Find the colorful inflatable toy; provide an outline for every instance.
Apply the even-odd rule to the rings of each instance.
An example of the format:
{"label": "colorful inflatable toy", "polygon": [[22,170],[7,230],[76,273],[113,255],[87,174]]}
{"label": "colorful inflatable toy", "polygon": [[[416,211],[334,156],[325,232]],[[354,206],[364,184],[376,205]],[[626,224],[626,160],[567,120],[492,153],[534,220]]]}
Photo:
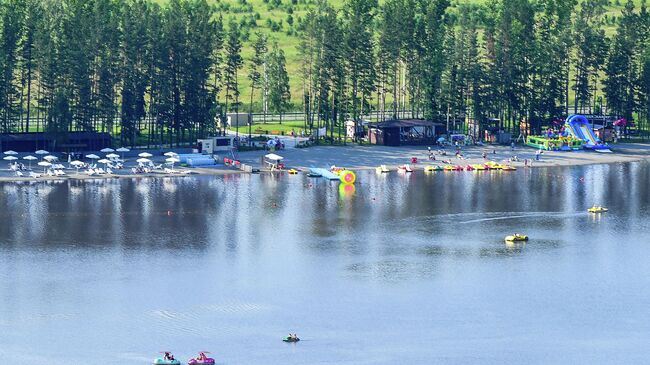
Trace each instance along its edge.
{"label": "colorful inflatable toy", "polygon": [[348,170],[344,170],[339,173],[339,174],[341,182],[345,184],[354,184],[356,180],[356,176],[353,171]]}

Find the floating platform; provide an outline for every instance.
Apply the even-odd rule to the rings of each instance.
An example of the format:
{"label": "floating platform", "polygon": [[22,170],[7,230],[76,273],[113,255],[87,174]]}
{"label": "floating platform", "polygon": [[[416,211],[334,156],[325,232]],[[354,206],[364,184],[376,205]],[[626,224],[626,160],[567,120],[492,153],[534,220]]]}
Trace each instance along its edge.
{"label": "floating platform", "polygon": [[340,182],[340,176],[326,169],[322,168],[310,168],[310,173],[322,176],[324,178],[331,180],[339,180]]}

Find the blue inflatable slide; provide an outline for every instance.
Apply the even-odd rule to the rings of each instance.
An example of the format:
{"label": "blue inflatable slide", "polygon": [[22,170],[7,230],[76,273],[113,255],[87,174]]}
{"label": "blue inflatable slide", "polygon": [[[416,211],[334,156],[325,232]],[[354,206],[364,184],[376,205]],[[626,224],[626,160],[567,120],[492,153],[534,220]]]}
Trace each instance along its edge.
{"label": "blue inflatable slide", "polygon": [[611,152],[610,147],[602,142],[594,133],[592,125],[584,115],[570,115],[565,122],[565,130],[574,137],[585,141],[584,148],[594,150],[598,152]]}

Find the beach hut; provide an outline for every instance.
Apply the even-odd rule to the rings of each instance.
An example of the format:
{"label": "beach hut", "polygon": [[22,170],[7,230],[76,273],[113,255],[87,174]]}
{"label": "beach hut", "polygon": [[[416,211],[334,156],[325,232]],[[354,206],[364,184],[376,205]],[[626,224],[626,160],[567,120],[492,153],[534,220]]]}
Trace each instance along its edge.
{"label": "beach hut", "polygon": [[371,144],[390,146],[415,145],[430,145],[435,143],[436,136],[446,133],[445,126],[442,124],[427,120],[415,119],[407,119],[399,120],[395,119],[381,122],[372,123],[368,123],[368,139]]}

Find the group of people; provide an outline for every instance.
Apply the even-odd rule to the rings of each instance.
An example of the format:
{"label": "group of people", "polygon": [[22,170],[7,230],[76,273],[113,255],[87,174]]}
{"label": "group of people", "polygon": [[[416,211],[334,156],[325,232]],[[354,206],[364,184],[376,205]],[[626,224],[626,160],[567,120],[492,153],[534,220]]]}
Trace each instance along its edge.
{"label": "group of people", "polygon": [[[455,155],[457,159],[465,160],[465,159],[461,151],[460,146],[456,142],[456,150]],[[429,160],[436,161],[436,157],[434,152],[432,151],[431,147],[427,147],[428,156]],[[519,162],[520,160],[517,155],[513,155],[507,160],[510,162]],[[535,160],[539,161],[543,152],[542,150],[537,150],[535,154]],[[437,154],[441,156],[447,156],[447,152],[443,149],[438,149]],[[526,167],[532,166],[532,160],[526,159],[525,158],[524,163]],[[488,160],[488,152],[484,151],[480,154],[484,160]],[[442,160],[443,163],[451,164],[451,160]],[[496,154],[496,149],[492,148],[491,154]],[[514,149],[514,143],[513,141],[510,148]]]}
{"label": "group of people", "polygon": [[19,163],[17,162],[15,163],[10,163],[9,165],[9,169],[12,171],[26,171],[27,169],[23,163]]}
{"label": "group of people", "polygon": [[[163,360],[170,361],[176,360],[175,359],[174,355],[170,352],[166,351],[164,354]],[[204,361],[208,359],[205,353],[203,352],[199,352],[198,356],[195,359],[198,361]]]}
{"label": "group of people", "polygon": [[287,338],[290,340],[295,341],[299,340],[298,336],[296,335],[298,334],[292,334],[290,332]]}
{"label": "group of people", "polygon": [[268,149],[269,150],[279,150],[284,149],[284,145],[282,141],[277,137],[273,138],[272,138],[267,141],[266,146]]}

